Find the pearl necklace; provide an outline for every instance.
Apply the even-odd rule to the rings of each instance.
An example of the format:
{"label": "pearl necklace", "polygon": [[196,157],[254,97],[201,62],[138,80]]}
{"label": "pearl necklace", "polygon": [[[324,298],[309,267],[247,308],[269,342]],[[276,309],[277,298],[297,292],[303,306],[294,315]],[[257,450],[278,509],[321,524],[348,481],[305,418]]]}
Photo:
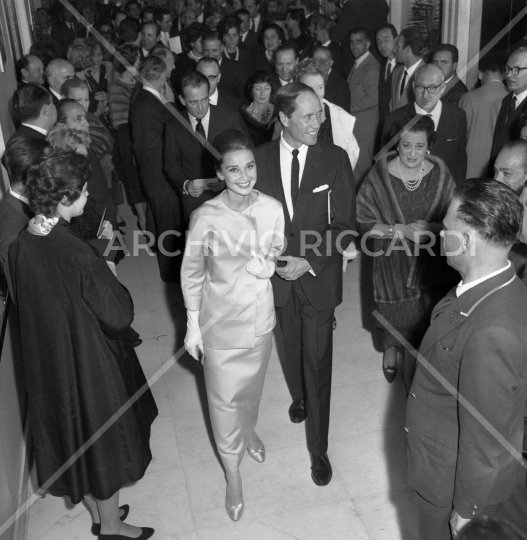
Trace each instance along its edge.
{"label": "pearl necklace", "polygon": [[409,180],[405,179],[403,176],[400,164],[401,163],[400,156],[397,163],[398,171],[401,179],[404,185],[407,190],[412,191],[416,190],[420,185],[422,181],[424,174],[425,170],[424,159],[423,164],[421,170],[417,179]]}

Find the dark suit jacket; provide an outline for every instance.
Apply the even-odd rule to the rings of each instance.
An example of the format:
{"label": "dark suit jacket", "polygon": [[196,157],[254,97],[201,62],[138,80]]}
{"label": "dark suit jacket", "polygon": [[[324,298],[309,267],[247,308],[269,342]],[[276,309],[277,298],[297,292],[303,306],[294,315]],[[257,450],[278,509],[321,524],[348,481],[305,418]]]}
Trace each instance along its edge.
{"label": "dark suit jacket", "polygon": [[446,102],[457,106],[462,95],[463,95],[469,91],[465,84],[461,81],[457,75],[455,75],[450,82],[449,82],[441,99],[444,103]]}
{"label": "dark suit jacket", "polygon": [[[455,180],[456,184],[458,184],[466,179],[467,163],[466,144],[467,146],[467,126],[466,113],[458,107],[447,103],[442,103],[442,111],[436,134],[436,141],[431,150],[432,154],[442,159],[446,164]],[[393,126],[399,122],[404,116],[416,116],[414,104],[410,104],[397,109],[389,114],[385,120],[383,130],[383,144],[387,144],[390,139],[390,134]]]}
{"label": "dark suit jacket", "polygon": [[45,139],[45,135],[36,130],[24,125],[20,125],[15,133],[10,137],[9,141],[13,140],[21,136],[25,136],[34,137],[40,139]]}
{"label": "dark suit jacket", "polygon": [[527,111],[527,101],[525,98],[522,102],[515,110],[511,117],[506,121],[508,110],[512,100],[513,94],[511,91],[503,100],[495,126],[491,154],[490,167],[493,167],[494,161],[497,155],[505,144],[509,142],[520,138],[519,118],[523,112]]}
{"label": "dark suit jacket", "polygon": [[[242,64],[244,70],[252,69],[253,68],[247,65],[252,61],[253,57],[252,52],[238,45],[238,60],[232,60]],[[224,50],[222,57],[226,59],[230,59]]]}
{"label": "dark suit jacket", "polygon": [[100,160],[92,149],[88,148],[88,153],[87,157],[90,163],[91,169],[91,176],[88,182],[88,189],[89,195],[95,204],[96,210],[101,217],[106,209],[106,218],[112,225],[114,230],[118,229],[117,218],[117,209],[109,191],[106,176],[100,164]]}
{"label": "dark suit jacket", "polygon": [[230,93],[224,90],[218,90],[218,100],[217,104],[219,107],[233,111],[239,111],[242,103],[241,99]]}
{"label": "dark suit jacket", "polygon": [[239,46],[244,48],[249,51],[253,51],[258,45],[258,40],[257,35],[253,30],[249,30],[246,36],[245,41],[240,40],[239,42]]}
{"label": "dark suit jacket", "polygon": [[[259,70],[265,71],[271,76],[275,76],[276,74],[274,66],[268,61],[267,57],[263,48],[257,48],[254,54],[254,62],[252,66],[249,66],[248,70],[251,74]],[[274,90],[276,91],[276,87]]]}
{"label": "dark suit jacket", "polygon": [[8,255],[9,247],[27,225],[33,214],[28,205],[8,192],[0,202],[0,262],[9,283],[10,279],[9,276]]}
{"label": "dark suit jacket", "polygon": [[244,72],[243,66],[238,62],[226,58],[222,58],[220,67],[221,73],[221,77],[217,87],[221,90],[225,90],[243,99],[246,80],[246,75]]}
{"label": "dark suit jacket", "polygon": [[345,78],[336,71],[332,69],[327,79],[325,87],[325,99],[343,108],[349,114],[351,101],[351,95],[349,86]]}
{"label": "dark suit jacket", "polygon": [[331,52],[333,60],[332,72],[333,70],[338,74],[342,75],[343,56],[342,51],[342,47],[337,43],[331,41],[327,47]]}
{"label": "dark suit jacket", "polygon": [[[352,239],[351,235],[343,236],[340,243],[341,249],[339,254],[337,238],[339,234],[356,229],[355,190],[350,187],[353,183],[353,173],[347,153],[342,149],[330,143],[320,140],[314,145],[309,147],[293,219],[291,220],[288,212],[281,178],[280,159],[280,137],[257,148],[255,154],[258,173],[256,189],[275,198],[283,204],[285,218],[285,234],[287,245],[284,255],[303,257],[309,262],[316,276],[306,273],[298,279],[302,288],[314,308],[318,310],[332,309],[342,302],[342,250],[347,248]],[[284,307],[290,293],[292,282],[283,280],[276,273],[272,279],[276,307]],[[301,248],[302,244],[302,231],[313,231],[321,235],[321,242],[318,246],[318,251],[309,247],[303,252]],[[306,244],[314,245],[317,241],[308,234],[305,239]],[[331,216],[328,216],[328,197],[330,198]]]}
{"label": "dark suit jacket", "polygon": [[467,291],[456,299],[454,289],[434,309],[431,324],[420,347],[420,354],[453,387],[454,393],[444,387],[440,380],[422,364],[418,364],[407,406],[407,452],[409,483],[423,498],[437,506],[452,506],[464,518],[477,518],[486,506],[498,504],[510,498],[520,476],[521,465],[501,442],[457,400],[457,391],[516,451],[521,452],[524,427],[523,419],[527,394],[527,334],[524,329],[527,318],[527,292],[512,267]]}
{"label": "dark suit jacket", "polygon": [[[185,181],[190,180],[216,177],[216,172],[213,156],[190,132],[181,125],[177,119],[173,118],[166,124],[164,169],[170,182],[182,196]],[[245,125],[239,113],[216,106],[210,104],[210,114],[209,127],[206,140],[212,144],[216,135],[225,129],[234,128],[247,133]],[[184,202],[186,209],[189,202],[195,203],[194,208],[218,194],[211,191],[206,191],[199,197],[184,196]],[[181,115],[190,123],[189,113],[185,110]]]}
{"label": "dark suit jacket", "polygon": [[70,30],[63,20],[57,28],[52,31],[51,35],[51,39],[57,42],[65,52],[66,52],[69,45],[78,37],[85,37],[85,33],[81,36],[83,27],[79,26],[79,25],[75,20],[73,23],[73,30]]}
{"label": "dark suit jacket", "polygon": [[381,125],[384,119],[390,112],[390,102],[392,98],[392,86],[393,72],[397,67],[397,63],[388,77],[386,77],[386,68],[388,61],[385,57],[381,63],[379,78],[379,121]]}

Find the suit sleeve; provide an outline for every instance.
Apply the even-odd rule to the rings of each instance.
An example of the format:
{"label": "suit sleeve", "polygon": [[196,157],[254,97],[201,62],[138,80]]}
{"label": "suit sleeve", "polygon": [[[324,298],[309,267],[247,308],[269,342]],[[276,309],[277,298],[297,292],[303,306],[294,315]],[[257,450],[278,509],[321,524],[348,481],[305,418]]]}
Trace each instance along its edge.
{"label": "suit sleeve", "polygon": [[359,99],[355,100],[351,99],[350,112],[351,114],[372,109],[378,106],[379,90],[379,69],[368,69],[362,82],[363,88],[363,94]]}
{"label": "suit sleeve", "polygon": [[164,168],[169,180],[172,185],[176,186],[177,190],[182,193],[186,177],[182,165],[182,156],[181,149],[178,143],[178,130],[185,129],[182,125],[181,127],[177,119],[173,118],[166,124],[164,154]]}
{"label": "suit sleeve", "polygon": [[[471,336],[463,352],[459,376],[459,392],[498,433],[504,439],[511,443],[509,432],[514,423],[523,417],[524,403],[518,404],[517,390],[524,373],[525,354],[517,337],[507,327],[486,327],[480,328]],[[475,518],[485,506],[498,481],[502,480],[504,466],[509,466],[514,459],[502,443],[477,420],[469,410],[459,403],[459,437],[454,496],[454,507],[458,514],[465,518]],[[518,451],[521,451],[521,441],[518,439]],[[511,493],[515,486],[510,485]]]}
{"label": "suit sleeve", "polygon": [[349,232],[356,230],[356,203],[353,171],[347,154],[343,150],[336,174],[335,180],[331,188],[330,199],[330,204],[332,220],[322,237],[322,242],[314,249],[309,250],[304,258],[308,261],[316,277],[330,264],[336,259],[340,259],[343,252],[354,238]]}

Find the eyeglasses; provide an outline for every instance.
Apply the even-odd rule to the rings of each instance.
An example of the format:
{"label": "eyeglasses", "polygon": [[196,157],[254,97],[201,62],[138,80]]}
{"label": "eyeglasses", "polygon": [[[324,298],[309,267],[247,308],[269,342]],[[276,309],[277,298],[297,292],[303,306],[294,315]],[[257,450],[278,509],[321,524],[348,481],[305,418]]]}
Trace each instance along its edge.
{"label": "eyeglasses", "polygon": [[511,72],[513,76],[517,76],[520,72],[521,71],[527,69],[527,67],[520,67],[516,66],[512,67],[507,66],[504,68],[504,72],[507,76]]}
{"label": "eyeglasses", "polygon": [[415,91],[420,94],[424,93],[425,91],[426,90],[430,96],[433,96],[442,85],[429,85],[431,86],[416,85],[415,87]]}

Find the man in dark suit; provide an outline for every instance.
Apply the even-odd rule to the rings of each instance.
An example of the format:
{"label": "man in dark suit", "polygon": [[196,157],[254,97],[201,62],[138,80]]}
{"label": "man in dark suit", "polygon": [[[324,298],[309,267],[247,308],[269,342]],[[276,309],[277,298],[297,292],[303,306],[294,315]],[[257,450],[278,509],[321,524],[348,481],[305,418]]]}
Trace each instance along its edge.
{"label": "man in dark suit", "polygon": [[218,133],[224,129],[233,128],[246,132],[245,125],[239,113],[209,104],[209,79],[200,72],[196,71],[184,77],[182,83],[181,103],[186,109],[182,115],[194,131],[191,133],[174,118],[169,121],[166,126],[164,167],[171,185],[178,190],[183,202],[185,222],[187,222],[193,210],[207,200],[211,199],[224,189],[224,182],[219,181],[216,174],[213,156],[193,134],[198,132],[211,144]]}
{"label": "man in dark suit", "polygon": [[4,156],[4,161],[8,174],[10,185],[9,190],[0,202],[0,262],[9,283],[8,266],[8,251],[10,245],[27,225],[33,214],[30,209],[27,197],[26,178],[27,171],[34,160],[43,155],[44,150],[50,146],[45,140],[30,136],[20,136],[8,142]]}
{"label": "man in dark suit", "polygon": [[331,41],[331,32],[335,25],[335,21],[326,16],[320,16],[317,21],[315,31],[315,36],[317,41],[315,47],[313,48],[313,52],[320,46],[328,48],[331,53],[332,58],[332,62],[331,70],[336,72],[336,74],[341,75],[342,73],[342,49],[340,45]]}
{"label": "man in dark suit", "polygon": [[204,57],[197,63],[196,70],[198,71],[208,78],[210,86],[209,93],[209,104],[233,111],[239,111],[242,102],[238,97],[223,89],[218,89],[218,84],[221,79],[221,73],[219,63],[215,58],[209,57]]}
{"label": "man in dark suit", "polygon": [[350,88],[346,80],[338,71],[333,69],[334,62],[331,50],[324,46],[319,46],[314,51],[312,57],[315,60],[328,72],[325,89],[325,99],[341,107],[349,113],[350,109],[351,97]]}
{"label": "man in dark suit", "polygon": [[148,57],[151,51],[156,45],[159,41],[159,39],[161,32],[161,28],[158,23],[154,22],[150,22],[144,23],[141,27],[140,49],[139,50],[141,59],[144,59]]}
{"label": "man in dark suit", "polygon": [[257,35],[261,34],[263,26],[265,21],[265,17],[260,13],[260,0],[243,0],[243,8],[249,12],[250,18],[250,29],[254,31]]}
{"label": "man in dark suit", "polygon": [[312,462],[312,479],[319,486],[327,485],[331,479],[332,469],[327,453],[331,388],[333,315],[335,307],[342,302],[342,253],[351,241],[351,231],[355,229],[355,191],[353,187],[353,172],[346,152],[333,144],[317,139],[320,123],[321,105],[319,99],[312,89],[301,83],[294,82],[279,89],[274,102],[283,130],[281,137],[257,148],[255,157],[258,170],[257,189],[279,200],[283,206],[285,217],[285,236],[288,241],[275,275],[272,280],[277,317],[282,332],[284,349],[284,372],[293,400],[289,413],[292,423],[299,423],[306,419],[307,443]]}
{"label": "man in dark suit", "polygon": [[163,171],[164,137],[166,125],[173,117],[171,113],[164,105],[160,94],[166,82],[166,65],[160,58],[153,56],[144,61],[141,70],[141,75],[149,83],[141,89],[131,105],[130,120],[132,125],[133,145],[139,166],[142,183],[148,198],[148,221],[154,225],[157,250],[157,256],[161,279],[166,282],[178,281],[182,257],[170,255],[180,250],[183,239],[171,231],[177,231],[182,235],[183,228],[179,197],[175,189],[166,178]]}
{"label": "man in dark suit", "polygon": [[29,136],[41,139],[45,139],[48,132],[55,124],[57,119],[57,111],[50,94],[43,86],[33,83],[29,83],[22,86],[15,91],[13,98],[13,110],[15,118],[21,124],[16,132],[11,136],[10,141],[21,136]]}
{"label": "man in dark suit", "polygon": [[218,32],[209,32],[202,37],[203,56],[214,58],[219,62],[221,73],[221,78],[217,86],[221,90],[223,89],[242,98],[244,97],[244,92],[246,80],[241,63],[223,57],[224,45]]}
{"label": "man in dark suit", "polygon": [[432,59],[433,63],[439,66],[443,72],[445,80],[445,90],[441,99],[445,103],[450,103],[454,105],[458,105],[461,96],[467,93],[468,89],[464,83],[460,80],[456,73],[458,65],[459,52],[457,48],[450,44],[440,44],[433,52]]}
{"label": "man in dark suit", "polygon": [[44,66],[42,60],[35,55],[29,54],[23,56],[16,62],[15,67],[19,85],[25,84],[31,82],[43,85],[45,81],[44,78]]}
{"label": "man in dark suit", "polygon": [[51,61],[46,67],[45,74],[46,74],[47,86],[53,98],[55,106],[63,97],[61,89],[64,82],[69,79],[75,77],[75,73],[74,66],[68,61],[59,58]]}
{"label": "man in dark suit", "polygon": [[63,6],[62,13],[62,20],[58,26],[51,32],[51,39],[58,43],[65,53],[67,51],[68,47],[77,37],[81,37],[83,27],[78,24],[73,14]]}
{"label": "man in dark suit", "polygon": [[251,52],[258,46],[258,38],[256,33],[250,27],[251,22],[249,12],[245,9],[240,9],[236,11],[234,15],[240,24],[240,35],[239,46]]}
{"label": "man in dark suit", "polygon": [[[331,38],[334,42],[342,46],[343,54],[343,75],[347,77],[353,64],[353,58],[348,46],[349,42],[350,32],[353,27],[365,27],[373,36],[376,28],[386,23],[389,12],[389,8],[386,0],[342,0],[342,10],[338,18],[336,27],[332,31]],[[380,60],[379,53],[373,48],[372,53]]]}
{"label": "man in dark suit", "polygon": [[395,52],[396,48],[397,31],[392,24],[385,24],[376,30],[375,38],[378,50],[383,59],[380,66],[379,87],[379,124],[381,128],[385,118],[390,112],[390,103],[392,95],[392,84],[393,72],[396,66]]}
{"label": "man in dark suit", "polygon": [[408,473],[409,484],[417,491],[418,536],[420,540],[451,540],[469,520],[485,515],[516,520],[510,513],[515,492],[525,492],[525,471],[522,467],[523,420],[527,393],[527,334],[524,329],[527,318],[527,292],[506,257],[522,229],[522,206],[514,192],[500,183],[487,179],[473,179],[457,187],[444,220],[443,241],[448,263],[462,275],[462,281],[434,308],[431,324],[419,348],[422,359],[418,365],[408,401],[406,422]]}
{"label": "man in dark suit", "polygon": [[467,143],[467,126],[466,113],[458,107],[447,103],[443,103],[440,99],[444,91],[444,78],[441,69],[434,64],[426,64],[418,70],[413,84],[415,95],[415,102],[395,110],[386,117],[383,130],[383,144],[387,144],[391,139],[393,127],[404,117],[412,117],[418,114],[431,116],[436,128],[436,140],[431,149],[432,154],[444,160],[454,178],[456,184],[460,184],[466,179],[467,163],[466,147]]}
{"label": "man in dark suit", "polygon": [[496,123],[494,131],[492,147],[490,159],[490,167],[492,167],[494,160],[501,149],[507,142],[520,138],[520,132],[519,119],[523,112],[527,111],[527,101],[525,98],[527,95],[527,47],[521,47],[512,53],[507,62],[505,70],[507,89],[511,92],[503,99]]}

